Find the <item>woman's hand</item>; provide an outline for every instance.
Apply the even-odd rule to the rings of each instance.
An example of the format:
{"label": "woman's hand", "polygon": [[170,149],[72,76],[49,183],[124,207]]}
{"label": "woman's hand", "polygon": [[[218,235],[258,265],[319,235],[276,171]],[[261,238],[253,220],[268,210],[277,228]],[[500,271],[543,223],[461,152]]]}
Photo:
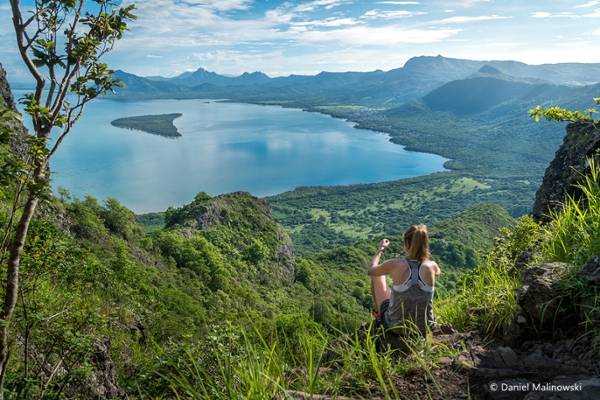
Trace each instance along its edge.
{"label": "woman's hand", "polygon": [[379,251],[383,251],[390,245],[390,241],[389,240],[384,238],[379,242],[378,249]]}

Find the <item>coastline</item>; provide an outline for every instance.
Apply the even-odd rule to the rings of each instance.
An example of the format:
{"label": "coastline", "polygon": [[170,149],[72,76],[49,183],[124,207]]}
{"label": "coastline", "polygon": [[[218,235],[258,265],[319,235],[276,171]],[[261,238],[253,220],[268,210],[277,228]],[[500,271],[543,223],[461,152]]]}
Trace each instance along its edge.
{"label": "coastline", "polygon": [[[264,101],[243,100],[203,97],[178,97],[160,96],[158,97],[103,97],[98,100],[109,100],[121,102],[151,101],[156,100],[205,100],[215,102],[246,104],[262,106],[275,106],[287,109],[294,109],[302,111],[321,114],[353,124],[352,127],[361,130],[367,130],[376,133],[382,133],[388,135],[388,139],[391,143],[401,146],[406,151],[430,154],[445,158],[444,167],[447,171],[461,171],[462,169],[451,165],[457,161],[449,157],[448,154],[423,148],[403,142],[399,137],[397,141],[392,135],[392,131],[379,128],[370,127],[365,121],[350,115],[343,115],[330,112],[319,108],[324,106],[305,106],[294,102],[272,101],[274,102]],[[380,111],[384,109],[376,109]]]}

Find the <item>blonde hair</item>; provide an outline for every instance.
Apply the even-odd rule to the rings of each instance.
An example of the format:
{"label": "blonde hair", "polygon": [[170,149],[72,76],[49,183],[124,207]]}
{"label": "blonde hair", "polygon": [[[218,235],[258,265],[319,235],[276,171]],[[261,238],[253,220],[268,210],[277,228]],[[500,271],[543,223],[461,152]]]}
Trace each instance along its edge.
{"label": "blonde hair", "polygon": [[411,225],[405,233],[404,236],[404,244],[407,250],[407,257],[410,259],[415,259],[421,261],[427,260],[430,256],[429,240],[427,226],[423,224],[419,224],[417,225]]}

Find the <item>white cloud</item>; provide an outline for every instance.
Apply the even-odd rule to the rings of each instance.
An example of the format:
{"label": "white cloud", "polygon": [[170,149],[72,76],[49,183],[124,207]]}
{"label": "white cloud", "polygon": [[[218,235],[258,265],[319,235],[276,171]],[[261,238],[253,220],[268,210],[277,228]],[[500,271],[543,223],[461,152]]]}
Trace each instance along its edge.
{"label": "white cloud", "polygon": [[481,16],[461,16],[449,17],[441,20],[433,21],[433,23],[444,24],[459,24],[464,23],[485,21],[494,20],[508,19],[513,17],[506,16],[492,15],[483,15]]}
{"label": "white cloud", "polygon": [[441,41],[455,35],[461,31],[457,29],[408,29],[398,26],[370,27],[364,26],[355,26],[357,27],[325,31],[311,31],[303,32],[301,36],[302,41],[317,43],[333,42],[351,45],[359,45],[376,46],[406,44],[421,44],[437,42]]}
{"label": "white cloud", "polygon": [[539,19],[550,18],[576,18],[580,17],[578,15],[571,12],[549,13],[551,12],[541,11],[536,11],[538,12],[533,12],[529,15],[533,18]]}
{"label": "white cloud", "polygon": [[310,12],[322,8],[329,10],[336,7],[346,4],[351,3],[351,0],[313,0],[300,4],[293,8],[294,11],[299,12]]}
{"label": "white cloud", "polygon": [[288,34],[277,28],[279,24],[288,22],[292,18],[283,14],[270,13],[263,18],[253,19],[236,20],[220,15],[214,7],[242,7],[248,1],[195,1],[194,6],[182,2],[178,0],[151,0],[153,1],[138,2],[136,14],[139,18],[131,24],[131,29],[117,45],[117,49],[122,50],[129,48],[141,46],[151,51],[156,49],[190,47],[196,47],[234,44],[243,41],[255,41],[270,40],[278,38],[284,39]]}
{"label": "white cloud", "polygon": [[336,27],[343,26],[356,25],[360,23],[360,22],[352,18],[338,18],[333,17],[320,20],[314,20],[295,22],[291,24],[292,26],[309,27]]}
{"label": "white cloud", "polygon": [[422,4],[418,1],[379,1],[378,4],[393,5],[417,5]]}
{"label": "white cloud", "polygon": [[370,19],[394,19],[403,18],[426,14],[427,13],[421,12],[412,12],[404,10],[388,10],[384,11],[380,10],[369,10],[362,15],[361,18]]}
{"label": "white cloud", "polygon": [[600,0],[593,0],[586,3],[578,5],[574,8],[587,8],[596,6],[600,6]]}
{"label": "white cloud", "polygon": [[493,0],[456,0],[452,2],[455,3],[457,3],[465,7],[471,7],[478,4],[483,3],[488,3],[492,1]]}
{"label": "white cloud", "polygon": [[253,2],[253,0],[184,0],[183,3],[192,6],[204,6],[204,7],[220,11],[239,10],[243,10],[248,9]]}
{"label": "white cloud", "polygon": [[600,36],[600,28],[596,29],[596,30],[592,32],[592,35]]}
{"label": "white cloud", "polygon": [[[381,57],[381,49],[367,48],[342,47],[331,50],[318,51],[307,54],[288,54],[283,50],[268,51],[257,54],[250,54],[246,52],[218,50],[214,52],[193,54],[187,69],[196,69],[199,64],[210,70],[225,74],[238,75],[248,70],[250,64],[252,70],[256,69],[264,72],[271,76],[282,76],[292,74],[314,74],[324,71],[371,71],[377,69],[382,69],[386,70],[402,66],[411,57],[405,52],[399,51],[389,52],[385,57]],[[156,74],[151,69],[136,72],[148,75]],[[183,72],[185,70],[178,70],[177,73]]]}
{"label": "white cloud", "polygon": [[600,18],[600,9],[598,9],[593,12],[588,14],[585,14],[584,17],[589,18]]}

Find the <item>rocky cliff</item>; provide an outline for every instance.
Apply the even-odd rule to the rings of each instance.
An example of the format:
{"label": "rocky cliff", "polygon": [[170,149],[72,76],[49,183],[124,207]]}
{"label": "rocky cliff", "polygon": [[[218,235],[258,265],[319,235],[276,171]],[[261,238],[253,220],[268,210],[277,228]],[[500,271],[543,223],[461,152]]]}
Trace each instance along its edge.
{"label": "rocky cliff", "polygon": [[556,211],[567,194],[576,198],[579,196],[579,190],[576,186],[583,174],[589,172],[589,159],[593,157],[600,162],[600,127],[587,122],[568,124],[567,133],[563,143],[557,152],[555,157],[546,170],[542,184],[537,192],[533,212],[535,219],[546,220],[550,211]]}
{"label": "rocky cliff", "polygon": [[[16,103],[8,82],[5,71],[1,63],[0,66],[0,104],[16,112]],[[15,133],[15,137],[26,134],[27,131],[21,121],[10,119],[12,120],[0,120],[0,124]],[[21,140],[12,139],[11,143],[11,150],[14,154],[21,155],[25,154],[24,142]]]}
{"label": "rocky cliff", "polygon": [[15,104],[13,96],[6,78],[6,73],[1,63],[0,65],[0,97],[5,105],[14,110],[15,110]]}

